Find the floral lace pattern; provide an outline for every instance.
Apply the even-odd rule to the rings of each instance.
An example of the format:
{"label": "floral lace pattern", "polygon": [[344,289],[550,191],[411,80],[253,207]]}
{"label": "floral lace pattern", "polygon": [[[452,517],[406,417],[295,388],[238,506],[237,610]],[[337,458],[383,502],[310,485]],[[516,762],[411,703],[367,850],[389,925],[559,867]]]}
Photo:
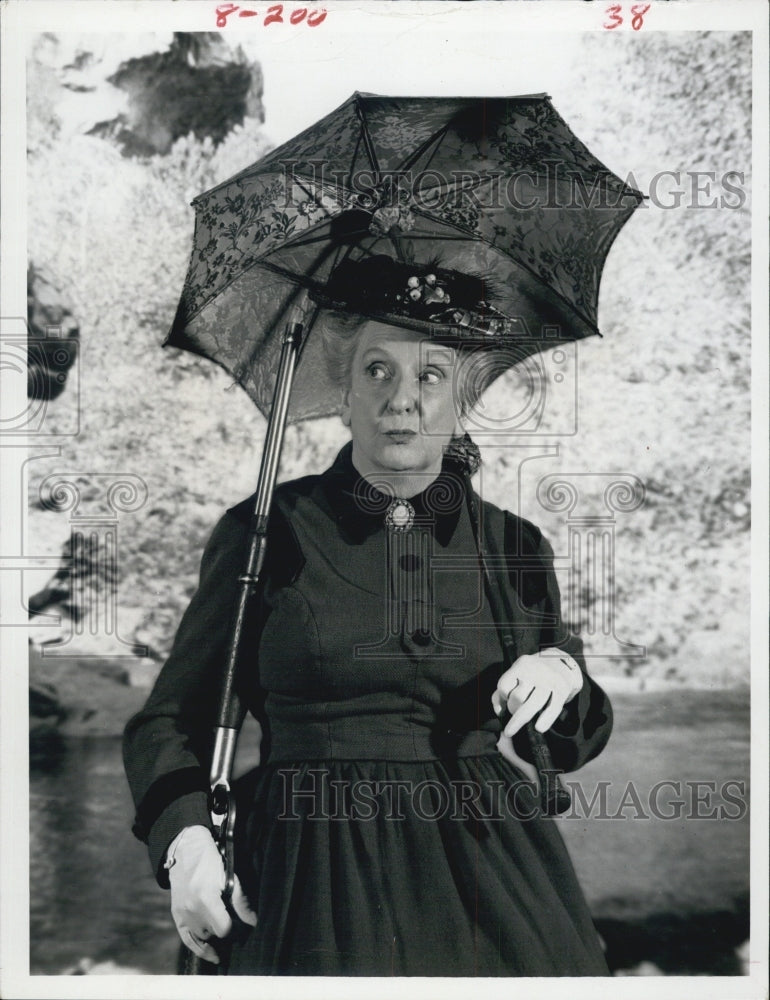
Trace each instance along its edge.
{"label": "floral lace pattern", "polygon": [[[510,98],[393,98],[356,94],[335,111],[250,167],[195,200],[196,220],[192,255],[170,343],[210,356],[232,372],[264,409],[273,377],[252,370],[275,360],[265,346],[273,324],[282,322],[285,304],[300,285],[319,286],[342,253],[390,252],[404,260],[425,261],[436,259],[459,270],[479,264],[495,273],[502,290],[498,308],[510,315],[513,302],[526,327],[555,322],[570,340],[596,331],[599,282],[604,261],[614,239],[642,198],[596,159],[567,126],[544,95]],[[283,301],[268,300],[279,289]],[[309,409],[323,410],[320,398]]]}

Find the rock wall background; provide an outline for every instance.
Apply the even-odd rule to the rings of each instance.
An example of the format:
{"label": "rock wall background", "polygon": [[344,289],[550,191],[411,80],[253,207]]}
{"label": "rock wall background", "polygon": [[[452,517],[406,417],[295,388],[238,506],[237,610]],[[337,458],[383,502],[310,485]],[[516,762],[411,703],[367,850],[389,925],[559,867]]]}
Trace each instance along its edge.
{"label": "rock wall background", "polygon": [[[78,417],[79,433],[61,440],[61,455],[29,464],[29,533],[36,553],[84,551],[70,539],[73,525],[109,511],[116,526],[116,572],[80,569],[91,591],[88,599],[38,599],[39,609],[64,615],[60,626],[33,621],[36,644],[64,638],[70,655],[121,656],[121,678],[148,684],[169,648],[176,625],[194,588],[202,546],[222,510],[253,491],[265,423],[226,374],[206,361],[159,347],[170,324],[185,274],[193,226],[192,197],[260,157],[272,144],[263,124],[261,71],[254,56],[221,37],[153,34],[146,36],[37,36],[28,63],[30,263],[60,292],[70,324],[79,330],[76,364],[57,398],[48,402],[47,419],[64,425]],[[521,464],[516,450],[485,447],[484,493],[541,524],[559,554],[566,553],[566,516],[542,509],[535,494],[539,478],[556,473],[630,473],[645,482],[644,507],[616,518],[615,635],[647,649],[646,659],[617,655],[594,666],[594,673],[720,686],[748,680],[750,320],[750,36],[739,34],[650,35],[640,37],[587,36],[569,69],[575,92],[556,106],[580,137],[611,167],[645,192],[656,184],[658,202],[639,210],[616,242],[605,270],[599,318],[605,337],[578,345],[578,434],[560,438],[560,453]],[[336,419],[289,428],[281,473],[286,479],[326,466],[347,436]],[[562,571],[561,580],[573,625],[586,624],[594,600],[591,590]],[[707,194],[693,196],[688,171],[741,172],[737,195],[718,181]],[[541,431],[558,433],[572,404],[569,396],[550,393]],[[107,501],[110,488],[128,476],[137,493],[117,514]],[[505,406],[517,384],[514,373],[498,385],[487,404],[490,415]],[[76,483],[78,508],[52,490],[53,475]],[[50,574],[29,575],[29,598],[51,587]],[[675,182],[661,171],[680,171],[685,192],[676,207]],[[113,629],[86,624],[111,607]],[[600,514],[598,501],[588,497],[587,513]]]}

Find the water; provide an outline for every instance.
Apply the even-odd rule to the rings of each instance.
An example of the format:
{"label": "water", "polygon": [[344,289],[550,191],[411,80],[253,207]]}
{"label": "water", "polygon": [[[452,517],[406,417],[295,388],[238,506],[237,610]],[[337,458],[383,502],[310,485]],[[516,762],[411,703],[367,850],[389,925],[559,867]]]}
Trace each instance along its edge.
{"label": "water", "polygon": [[178,941],[169,910],[169,893],[159,888],[151,872],[146,848],[131,835],[133,807],[123,771],[119,739],[75,739],[34,753],[30,785],[30,855],[31,861],[30,966],[31,974],[71,972],[81,960],[110,961],[140,972],[174,973]]}

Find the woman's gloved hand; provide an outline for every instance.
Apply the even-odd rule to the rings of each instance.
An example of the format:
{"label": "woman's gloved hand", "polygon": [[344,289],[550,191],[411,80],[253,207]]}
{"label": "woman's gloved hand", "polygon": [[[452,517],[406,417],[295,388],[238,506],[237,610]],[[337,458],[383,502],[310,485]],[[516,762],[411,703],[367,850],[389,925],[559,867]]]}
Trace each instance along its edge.
{"label": "woman's gloved hand", "polygon": [[511,667],[500,676],[492,700],[494,711],[499,717],[506,708],[512,716],[503,729],[504,736],[512,737],[540,712],[534,727],[542,733],[550,729],[568,702],[582,689],[583,675],[579,666],[571,656],[558,648],[550,648],[533,655],[527,654],[518,658]]}
{"label": "woman's gloved hand", "polygon": [[[223,861],[212,834],[206,827],[197,825],[184,829],[169,846],[165,864],[168,869],[171,892],[171,912],[182,942],[196,955],[207,962],[219,964],[219,957],[209,941],[210,937],[223,938],[231,931],[232,922],[222,899],[226,878]],[[252,911],[236,875],[232,901],[233,910],[245,923],[255,926],[257,922],[256,914]]]}

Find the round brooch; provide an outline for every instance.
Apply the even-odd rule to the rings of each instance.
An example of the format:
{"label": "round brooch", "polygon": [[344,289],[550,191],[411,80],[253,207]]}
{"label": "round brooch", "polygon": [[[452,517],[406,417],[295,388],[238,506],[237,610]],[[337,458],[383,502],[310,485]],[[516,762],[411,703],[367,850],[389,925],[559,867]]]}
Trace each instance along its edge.
{"label": "round brooch", "polygon": [[389,530],[396,532],[404,532],[410,529],[414,522],[415,516],[415,512],[414,508],[408,500],[396,498],[391,501],[386,511],[385,518],[385,523]]}

